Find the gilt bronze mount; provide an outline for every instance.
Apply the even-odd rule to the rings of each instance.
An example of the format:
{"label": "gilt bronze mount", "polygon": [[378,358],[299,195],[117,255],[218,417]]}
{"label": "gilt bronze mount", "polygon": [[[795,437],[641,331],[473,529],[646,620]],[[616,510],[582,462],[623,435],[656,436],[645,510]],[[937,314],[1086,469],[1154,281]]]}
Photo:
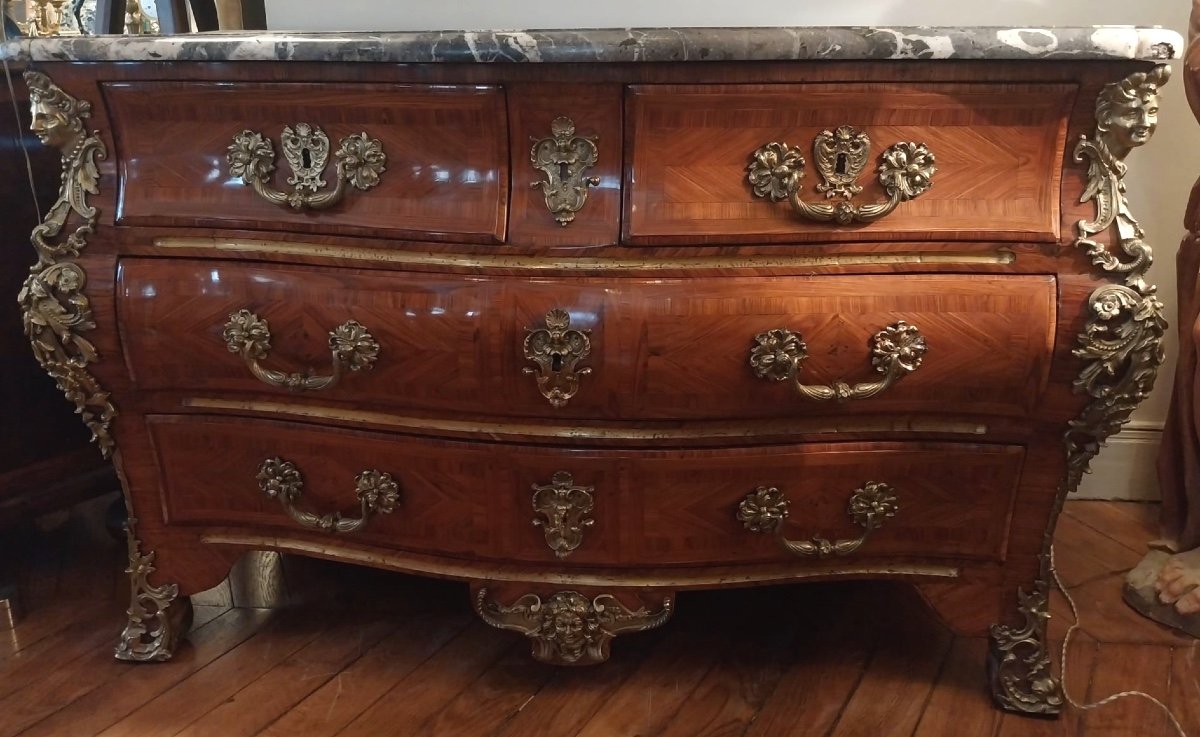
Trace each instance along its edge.
{"label": "gilt bronze mount", "polygon": [[299,509],[296,505],[302,493],[303,481],[301,473],[294,463],[278,457],[263,460],[257,475],[260,489],[268,498],[277,499],[290,517],[303,527],[331,533],[350,533],[363,529],[371,517],[377,514],[390,514],[399,502],[399,486],[390,474],[371,469],[359,473],[355,479],[355,493],[361,508],[359,518],[346,518],[339,512],[316,514]]}
{"label": "gilt bronze mount", "polygon": [[851,384],[842,380],[836,380],[828,385],[809,385],[801,383],[798,376],[803,362],[808,356],[808,348],[801,335],[785,328],[773,329],[755,336],[750,358],[750,364],[757,378],[776,381],[792,381],[797,391],[804,397],[817,401],[863,399],[875,396],[891,386],[902,377],[918,369],[927,350],[926,340],[917,326],[899,321],[882,329],[872,337],[870,349],[871,363],[876,372],[884,375],[879,381]]}
{"label": "gilt bronze mount", "polygon": [[575,486],[572,474],[564,471],[554,473],[550,484],[545,485],[533,484],[533,510],[542,517],[533,519],[533,525],[542,527],[547,545],[559,559],[566,557],[582,544],[584,530],[594,524],[594,519],[587,516],[594,507],[593,487]]}
{"label": "gilt bronze mount", "polygon": [[798,556],[822,558],[851,555],[864,544],[874,530],[882,526],[885,520],[895,516],[898,510],[897,498],[888,484],[869,481],[851,494],[846,512],[853,522],[866,530],[858,538],[831,541],[817,535],[806,541],[790,541],[782,536],[782,527],[790,512],[790,503],[778,488],[761,486],[740,501],[736,516],[746,529],[753,532],[775,534],[784,549]]}
{"label": "gilt bronze mount", "polygon": [[267,321],[247,309],[242,309],[230,315],[221,333],[229,352],[239,354],[255,377],[267,384],[295,391],[312,391],[331,388],[337,385],[346,371],[357,372],[372,368],[380,351],[380,346],[368,330],[358,322],[349,320],[330,331],[328,343],[332,358],[332,369],[329,375],[315,375],[310,372],[290,373],[265,368],[258,362],[266,358],[271,348],[271,336]]}
{"label": "gilt bronze mount", "polygon": [[522,372],[527,375],[535,375],[538,389],[554,408],[565,407],[570,399],[578,392],[581,377],[592,372],[591,367],[577,367],[578,363],[587,358],[591,353],[590,330],[571,329],[571,316],[565,309],[555,308],[545,315],[545,328],[528,329],[523,344],[524,357],[535,363],[536,367],[525,367]]}
{"label": "gilt bronze mount", "polygon": [[673,613],[673,602],[670,596],[664,596],[660,610],[653,613],[642,607],[632,611],[610,594],[601,594],[590,599],[576,591],[561,591],[545,599],[535,594],[524,595],[508,606],[488,598],[488,589],[480,588],[475,597],[475,610],[483,620],[494,627],[520,632],[532,641],[532,656],[539,661],[556,665],[585,665],[602,663],[608,659],[612,640],[619,634],[648,630],[663,625]]}
{"label": "gilt bronze mount", "polygon": [[285,158],[292,172],[285,182],[292,186],[291,191],[276,189],[272,184],[276,155],[271,139],[258,132],[247,129],[236,135],[228,150],[229,176],[238,177],[271,204],[285,205],[295,210],[326,209],[340,202],[346,192],[346,184],[363,192],[377,186],[385,169],[386,157],[380,142],[364,132],[343,137],[335,154],[335,184],[333,190],[323,191],[328,184],[323,178],[330,150],[330,140],[324,131],[307,123],[299,123],[294,127],[286,125],[280,138]]}
{"label": "gilt bronze mount", "polygon": [[783,142],[768,142],[753,153],[747,166],[747,179],[755,196],[773,201],[788,200],[797,214],[806,219],[843,225],[872,222],[890,214],[900,204],[919,197],[930,188],[937,169],[934,155],[924,143],[898,142],[889,147],[880,155],[877,173],[879,182],[888,198],[885,202],[856,205],[849,201],[863,189],[857,182],[867,163],[871,145],[869,135],[853,126],[844,125],[832,130],[824,130],[814,139],[814,162],[822,180],[815,189],[827,199],[840,201],[811,203],[802,199],[801,186],[805,173],[806,161],[800,149]]}
{"label": "gilt bronze mount", "polygon": [[573,221],[577,212],[581,210],[587,200],[589,188],[600,185],[600,178],[585,175],[588,170],[595,166],[598,155],[597,136],[575,136],[575,124],[569,117],[558,117],[551,122],[551,137],[541,139],[530,137],[534,144],[529,155],[532,165],[543,173],[544,178],[531,183],[532,188],[541,188],[547,208],[561,226],[566,226]]}

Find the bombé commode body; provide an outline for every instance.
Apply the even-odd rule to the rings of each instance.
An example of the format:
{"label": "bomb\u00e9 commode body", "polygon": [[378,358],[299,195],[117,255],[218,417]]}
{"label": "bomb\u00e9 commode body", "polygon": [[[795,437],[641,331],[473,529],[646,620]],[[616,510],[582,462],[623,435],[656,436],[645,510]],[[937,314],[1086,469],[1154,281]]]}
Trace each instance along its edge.
{"label": "bomb\u00e9 commode body", "polygon": [[1100,446],[1150,390],[1161,360],[1162,308],[1144,277],[1153,253],[1124,196],[1125,157],[1150,139],[1179,36],[1156,29],[783,28],[45,39],[9,43],[0,52],[27,70],[37,134],[64,155],[61,196],[32,237],[38,259],[19,296],[33,350],[121,470],[130,511],[131,607],[118,658],[168,660],[186,629],[188,595],[217,584],[246,549],[279,550],[468,581],[474,608],[489,623],[526,634],[538,659],[567,665],[603,662],[616,635],[665,624],[678,590],[824,579],[885,578],[910,582],[952,629],[991,637],[990,678],[998,704],[1019,711],[1053,715],[1062,703],[1045,644],[1049,543],[1061,505]]}

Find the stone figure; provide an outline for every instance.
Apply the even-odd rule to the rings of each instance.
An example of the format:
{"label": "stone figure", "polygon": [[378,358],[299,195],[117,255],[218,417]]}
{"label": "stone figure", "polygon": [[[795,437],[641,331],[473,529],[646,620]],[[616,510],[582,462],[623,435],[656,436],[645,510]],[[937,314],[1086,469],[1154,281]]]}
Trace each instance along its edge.
{"label": "stone figure", "polygon": [[[1177,256],[1179,357],[1173,388],[1173,395],[1158,461],[1158,474],[1163,500],[1160,520],[1162,539],[1152,543],[1147,557],[1128,575],[1124,597],[1129,604],[1150,618],[1200,637],[1200,360],[1200,213],[1200,178],[1192,188],[1184,219],[1187,230]],[[1189,29],[1189,43],[1184,62],[1184,83],[1192,113],[1200,120],[1200,0],[1194,0]]]}

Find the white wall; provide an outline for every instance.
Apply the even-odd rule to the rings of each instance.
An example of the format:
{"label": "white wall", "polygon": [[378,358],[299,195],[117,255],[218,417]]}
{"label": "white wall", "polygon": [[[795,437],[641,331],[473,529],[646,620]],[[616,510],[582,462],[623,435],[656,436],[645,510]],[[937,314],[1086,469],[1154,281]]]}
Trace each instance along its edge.
{"label": "white wall", "polygon": [[[268,24],[276,30],[405,30],[757,25],[956,25],[1057,26],[1109,24],[1160,25],[1186,34],[1190,4],[1185,0],[863,0],[835,3],[798,0],[615,0],[584,2],[557,0],[411,0],[385,3],[380,0],[266,0]],[[1130,429],[1110,440],[1110,447],[1095,461],[1095,473],[1085,481],[1082,496],[1147,498],[1154,495],[1153,457],[1168,404],[1177,343],[1174,335],[1175,293],[1174,256],[1183,232],[1182,217],[1190,186],[1200,172],[1200,129],[1187,106],[1181,83],[1177,79],[1164,91],[1159,131],[1150,144],[1130,157],[1127,181],[1131,205],[1155,246],[1157,261],[1150,273],[1171,316],[1172,331],[1168,339],[1168,364],[1163,368],[1157,390],[1135,416]]]}

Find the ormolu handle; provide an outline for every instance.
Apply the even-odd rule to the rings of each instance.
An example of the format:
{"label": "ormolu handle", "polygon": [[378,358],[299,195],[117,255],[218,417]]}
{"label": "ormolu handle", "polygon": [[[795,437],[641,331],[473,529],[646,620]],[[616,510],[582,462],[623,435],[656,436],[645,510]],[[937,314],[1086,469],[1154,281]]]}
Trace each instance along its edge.
{"label": "ormolu handle", "polygon": [[866,530],[859,538],[830,541],[817,535],[806,541],[794,541],[786,539],[782,534],[782,526],[789,513],[789,502],[778,488],[760,486],[739,504],[737,518],[748,531],[777,534],[779,542],[783,548],[796,555],[823,558],[833,555],[844,556],[853,553],[863,545],[873,531],[881,526],[886,518],[894,517],[898,509],[897,501],[890,487],[885,483],[867,482],[863,487],[855,490],[850,497],[847,513],[854,522]]}
{"label": "ormolu handle", "polygon": [[353,320],[345,322],[330,332],[328,342],[332,357],[332,374],[319,377],[310,373],[287,373],[264,368],[259,363],[259,359],[265,359],[271,348],[268,322],[245,308],[231,314],[222,332],[228,350],[241,356],[255,377],[268,384],[298,391],[307,391],[331,388],[338,383],[345,370],[354,372],[372,368],[381,348],[364,326]]}
{"label": "ormolu handle", "polygon": [[750,364],[758,378],[777,381],[792,380],[801,395],[817,401],[870,398],[888,388],[900,378],[918,368],[927,349],[925,339],[916,326],[900,321],[877,332],[872,338],[871,351],[871,362],[877,372],[884,375],[879,381],[851,384],[837,379],[830,385],[807,385],[800,382],[798,377],[802,363],[807,357],[807,347],[800,334],[781,328],[758,334],[751,351]]}
{"label": "ormolu handle", "polygon": [[392,512],[399,499],[399,487],[390,474],[371,469],[363,471],[356,476],[356,494],[361,506],[361,513],[359,518],[345,518],[338,512],[320,515],[298,509],[295,505],[301,495],[303,483],[301,473],[294,463],[275,456],[262,462],[257,478],[261,490],[269,497],[278,499],[290,517],[304,527],[335,533],[349,533],[363,528],[372,515],[378,513],[387,514]]}
{"label": "ormolu handle", "polygon": [[369,138],[365,132],[344,137],[335,153],[335,188],[331,191],[319,191],[327,185],[323,178],[330,147],[328,136],[319,128],[306,123],[298,123],[295,127],[285,126],[281,138],[284,155],[292,171],[286,182],[294,187],[290,192],[271,187],[276,155],[271,140],[261,133],[247,129],[236,135],[227,152],[230,176],[238,177],[269,202],[299,210],[328,208],[341,201],[348,183],[355,188],[364,191],[376,186],[385,167],[386,157],[378,140]]}
{"label": "ormolu handle", "polygon": [[891,213],[900,203],[916,198],[929,189],[936,169],[934,156],[924,143],[898,142],[886,149],[879,158],[878,179],[888,197],[884,202],[856,205],[848,201],[863,188],[856,183],[867,162],[871,141],[865,133],[851,126],[842,126],[833,131],[823,130],[814,141],[815,164],[824,181],[815,188],[828,200],[843,198],[838,202],[809,203],[801,199],[800,185],[804,175],[805,160],[800,149],[780,142],[767,143],[754,152],[747,167],[747,177],[755,196],[775,201],[787,199],[798,214],[807,219],[844,225],[877,220]]}

